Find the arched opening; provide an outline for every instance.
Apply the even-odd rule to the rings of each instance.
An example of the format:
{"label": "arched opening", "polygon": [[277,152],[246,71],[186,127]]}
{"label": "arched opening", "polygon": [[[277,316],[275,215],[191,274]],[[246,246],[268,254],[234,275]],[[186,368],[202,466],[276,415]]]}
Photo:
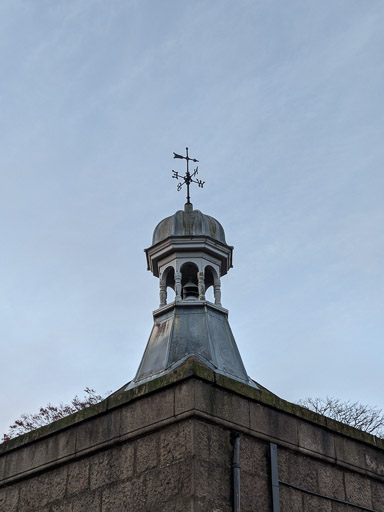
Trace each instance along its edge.
{"label": "arched opening", "polygon": [[210,266],[206,266],[204,270],[204,276],[205,288],[206,300],[213,302],[218,305],[221,305],[221,290],[220,279],[215,269]]}
{"label": "arched opening", "polygon": [[191,262],[187,262],[182,265],[180,270],[181,272],[182,300],[196,300],[199,298],[198,279],[198,269],[197,265]]}
{"label": "arched opening", "polygon": [[[165,282],[168,298],[168,302],[173,302],[175,299],[175,272],[173,267],[168,267],[166,270]],[[168,290],[170,287],[171,291]]]}
{"label": "arched opening", "polygon": [[173,267],[168,267],[163,274],[163,281],[168,289],[168,287],[169,287],[174,290],[175,288],[175,272]]}
{"label": "arched opening", "polygon": [[[175,273],[174,268],[171,266],[164,271],[161,277],[160,282],[160,307],[166,305],[167,303],[168,288],[170,288],[174,291],[175,289]],[[171,297],[170,296],[171,301],[174,300],[174,292]]]}
{"label": "arched opening", "polygon": [[213,303],[214,301],[214,271],[212,267],[208,266],[205,269],[204,274],[205,280],[204,278],[205,286],[205,292],[206,300],[207,300]]}

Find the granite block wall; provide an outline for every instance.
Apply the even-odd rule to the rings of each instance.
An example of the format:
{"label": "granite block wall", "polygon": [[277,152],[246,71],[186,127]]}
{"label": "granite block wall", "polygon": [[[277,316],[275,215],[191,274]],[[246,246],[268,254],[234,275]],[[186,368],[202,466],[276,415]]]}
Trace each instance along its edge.
{"label": "granite block wall", "polygon": [[128,511],[151,512],[173,511],[210,512],[232,512],[232,456],[231,433],[240,432],[241,512],[273,512],[270,450],[272,442],[277,447],[280,502],[280,512],[310,511],[347,512],[360,509],[384,512],[384,443],[316,416],[291,407],[255,390],[239,389],[234,384],[189,371],[178,375],[175,381],[157,389],[129,392],[116,397],[82,416],[76,415],[69,419],[0,446],[0,512],[121,512]]}

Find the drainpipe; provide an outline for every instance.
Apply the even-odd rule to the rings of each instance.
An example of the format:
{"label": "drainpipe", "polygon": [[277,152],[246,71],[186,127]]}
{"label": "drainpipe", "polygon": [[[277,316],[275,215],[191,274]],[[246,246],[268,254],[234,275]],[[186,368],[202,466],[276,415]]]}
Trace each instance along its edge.
{"label": "drainpipe", "polygon": [[231,441],[233,446],[232,461],[232,467],[233,489],[233,512],[240,512],[240,477],[241,467],[239,463],[240,461],[240,433],[234,431],[231,435]]}

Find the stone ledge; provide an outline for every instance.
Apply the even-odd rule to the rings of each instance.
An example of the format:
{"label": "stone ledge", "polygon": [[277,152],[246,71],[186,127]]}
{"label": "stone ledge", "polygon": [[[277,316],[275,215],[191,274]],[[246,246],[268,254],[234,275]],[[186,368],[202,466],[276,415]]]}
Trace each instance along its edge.
{"label": "stone ledge", "polygon": [[[8,457],[3,457],[7,462],[5,470],[0,479],[0,488],[10,485],[59,467],[66,463],[83,460],[87,457],[141,438],[146,435],[161,431],[166,432],[166,428],[193,420],[202,421],[230,432],[235,430],[259,441],[278,443],[279,447],[287,449],[291,452],[308,456],[319,461],[323,461],[362,475],[371,477],[380,482],[384,482],[384,474],[381,467],[366,464],[362,459],[358,466],[352,457],[346,457],[344,461],[333,455],[307,449],[284,439],[277,432],[278,437],[259,431],[254,430],[224,418],[216,417],[209,413],[195,409],[191,409],[176,416],[171,416],[150,425],[144,425],[140,428],[127,433],[90,444],[86,447],[82,446],[79,452],[75,447],[76,441],[71,443],[72,450],[61,451],[60,456],[56,458],[57,450],[51,453],[58,437],[69,433],[76,438],[79,425],[72,429],[66,430],[48,438],[43,439],[31,445],[9,452]],[[377,463],[382,466],[384,458],[372,448],[372,455],[376,456]],[[191,386],[198,387],[199,381],[189,381]],[[353,441],[340,436],[341,441],[345,440],[354,445]],[[58,443],[62,448],[67,443],[63,442]],[[88,428],[88,421],[83,425]],[[97,421],[104,420],[102,416]],[[116,413],[121,411],[115,409]],[[272,415],[276,414],[271,410]],[[321,429],[326,434],[325,430]]]}
{"label": "stone ledge", "polygon": [[233,379],[214,372],[195,357],[191,357],[186,362],[171,373],[145,383],[127,391],[118,391],[99,403],[50,424],[6,442],[0,445],[0,456],[11,451],[79,424],[83,422],[105,414],[110,411],[160,390],[174,385],[192,377],[196,377],[201,380],[237,394],[243,397],[304,420],[321,427],[329,431],[346,436],[356,441],[362,442],[384,451],[384,440],[339,422],[318,414],[305,408],[282,399],[266,389],[256,389]]}

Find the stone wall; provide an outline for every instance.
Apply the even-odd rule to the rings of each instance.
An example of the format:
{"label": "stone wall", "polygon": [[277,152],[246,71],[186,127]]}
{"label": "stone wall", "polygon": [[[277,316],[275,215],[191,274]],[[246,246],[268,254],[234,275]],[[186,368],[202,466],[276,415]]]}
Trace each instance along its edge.
{"label": "stone wall", "polygon": [[[268,392],[257,390],[215,374],[195,360],[191,360],[171,375],[129,391],[115,395],[94,407],[4,444],[0,446],[0,512],[116,512],[131,511],[154,512],[169,511],[232,512],[232,486],[231,469],[232,455],[231,432],[240,432],[241,496],[241,512],[272,512],[271,443],[277,446],[281,512],[320,511],[332,512],[360,510],[340,502],[348,502],[379,512],[384,512],[384,443],[375,438],[288,403]],[[325,495],[340,501],[333,501],[317,495]]]}

